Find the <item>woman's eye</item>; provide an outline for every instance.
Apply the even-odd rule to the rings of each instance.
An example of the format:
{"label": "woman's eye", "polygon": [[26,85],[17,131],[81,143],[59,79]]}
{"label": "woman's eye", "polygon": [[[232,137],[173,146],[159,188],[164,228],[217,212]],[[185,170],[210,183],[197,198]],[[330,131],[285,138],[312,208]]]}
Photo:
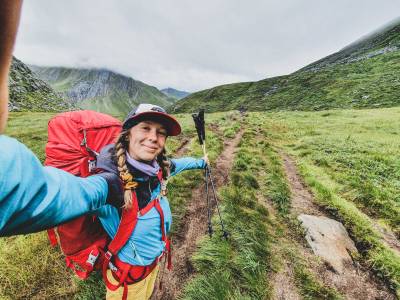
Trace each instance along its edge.
{"label": "woman's eye", "polygon": [[158,134],[164,136],[168,135],[167,134],[166,131],[159,131]]}

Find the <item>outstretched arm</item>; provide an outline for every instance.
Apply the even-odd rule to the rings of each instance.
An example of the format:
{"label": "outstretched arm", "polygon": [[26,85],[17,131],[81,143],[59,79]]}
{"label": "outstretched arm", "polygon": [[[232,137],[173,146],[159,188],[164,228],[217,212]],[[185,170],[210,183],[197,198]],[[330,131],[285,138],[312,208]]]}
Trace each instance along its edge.
{"label": "outstretched arm", "polygon": [[15,41],[21,10],[22,0],[1,0],[0,3],[0,75],[0,134],[2,134],[6,125],[8,114],[8,101],[9,97],[8,82],[9,71],[11,63],[13,49]]}
{"label": "outstretched arm", "polygon": [[92,212],[105,204],[109,189],[107,178],[97,175],[86,178],[78,178],[64,171],[50,167],[43,167],[34,154],[25,146],[14,139],[4,136],[0,136],[0,236],[6,236],[24,233],[30,233],[50,228],[84,214]]}
{"label": "outstretched arm", "polygon": [[206,163],[204,159],[199,159],[191,157],[185,157],[177,159],[172,159],[171,162],[171,174],[169,175],[173,176],[176,175],[185,170],[198,169],[204,169],[206,165]]}

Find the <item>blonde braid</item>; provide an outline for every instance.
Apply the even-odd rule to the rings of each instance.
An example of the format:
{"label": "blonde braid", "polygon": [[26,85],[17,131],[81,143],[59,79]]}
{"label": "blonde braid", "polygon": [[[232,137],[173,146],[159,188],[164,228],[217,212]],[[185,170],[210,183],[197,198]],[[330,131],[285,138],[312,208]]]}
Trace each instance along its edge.
{"label": "blonde braid", "polygon": [[157,162],[162,170],[163,175],[163,179],[165,179],[169,176],[170,172],[170,164],[167,156],[167,152],[165,148],[164,147],[162,151],[157,157]]}
{"label": "blonde braid", "polygon": [[126,153],[129,142],[129,130],[124,130],[126,131],[122,131],[117,140],[115,147],[115,154],[117,166],[120,178],[123,182],[124,188],[124,204],[123,208],[127,209],[132,206],[132,190],[138,186],[137,182],[133,180],[133,176],[129,171],[128,167],[126,163]]}

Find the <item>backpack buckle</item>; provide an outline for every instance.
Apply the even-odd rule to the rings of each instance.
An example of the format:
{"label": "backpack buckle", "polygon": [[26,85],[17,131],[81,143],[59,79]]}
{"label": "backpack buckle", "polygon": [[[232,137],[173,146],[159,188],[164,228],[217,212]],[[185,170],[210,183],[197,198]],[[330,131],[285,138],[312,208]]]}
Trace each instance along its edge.
{"label": "backpack buckle", "polygon": [[107,251],[104,255],[107,260],[110,261],[112,256],[113,256],[111,252],[109,251]]}
{"label": "backpack buckle", "polygon": [[96,165],[97,161],[95,160],[88,160],[88,167],[89,173],[90,173],[94,172],[92,171],[96,169]]}
{"label": "backpack buckle", "polygon": [[118,268],[110,261],[109,263],[109,267],[112,272],[117,273],[118,272]]}
{"label": "backpack buckle", "polygon": [[88,264],[92,266],[93,267],[99,255],[100,254],[95,255],[94,256],[93,251],[91,251],[86,262]]}

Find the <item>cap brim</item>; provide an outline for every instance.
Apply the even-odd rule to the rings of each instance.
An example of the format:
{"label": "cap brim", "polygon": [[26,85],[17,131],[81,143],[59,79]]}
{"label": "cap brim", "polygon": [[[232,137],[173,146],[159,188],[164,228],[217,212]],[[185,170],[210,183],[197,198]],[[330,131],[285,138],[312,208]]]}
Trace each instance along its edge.
{"label": "cap brim", "polygon": [[159,122],[166,126],[168,136],[176,136],[180,134],[181,132],[181,127],[178,121],[173,117],[172,116],[162,112],[148,111],[150,112],[145,112],[137,114],[132,117],[124,122],[123,127],[125,129],[131,128],[130,124],[134,123],[138,123],[142,121],[149,120],[156,121],[154,122]]}

